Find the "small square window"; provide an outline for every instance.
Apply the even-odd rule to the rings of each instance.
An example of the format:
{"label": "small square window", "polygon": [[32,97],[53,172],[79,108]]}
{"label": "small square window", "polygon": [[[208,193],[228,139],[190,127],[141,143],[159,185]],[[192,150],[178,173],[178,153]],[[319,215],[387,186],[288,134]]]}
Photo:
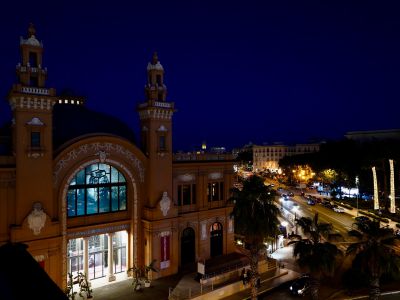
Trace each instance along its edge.
{"label": "small square window", "polygon": [[31,132],[31,147],[34,148],[40,148],[41,145],[41,141],[40,132]]}
{"label": "small square window", "polygon": [[166,148],[166,137],[164,135],[160,135],[162,136],[159,136],[159,151],[164,151],[168,150]]}

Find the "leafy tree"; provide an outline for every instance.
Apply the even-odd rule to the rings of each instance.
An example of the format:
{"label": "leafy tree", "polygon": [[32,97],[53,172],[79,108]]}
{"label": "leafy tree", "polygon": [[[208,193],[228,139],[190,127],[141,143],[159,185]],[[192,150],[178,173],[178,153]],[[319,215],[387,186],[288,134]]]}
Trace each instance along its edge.
{"label": "leafy tree", "polygon": [[333,244],[321,241],[324,238],[328,238],[329,234],[332,229],[332,225],[330,224],[318,222],[318,214],[315,214],[314,219],[303,217],[297,220],[297,223],[302,229],[307,238],[303,238],[299,235],[295,235],[289,243],[294,245],[293,251],[293,255],[297,260],[298,265],[303,269],[310,273],[310,290],[312,299],[318,299],[320,283],[321,278],[325,276],[333,276],[337,266],[338,259],[342,256],[342,252]]}
{"label": "leafy tree", "polygon": [[257,299],[257,280],[259,276],[257,268],[258,264],[259,256],[265,249],[264,241],[271,237],[275,237],[279,232],[278,228],[279,222],[278,217],[280,212],[274,203],[275,192],[271,188],[264,185],[264,180],[258,176],[253,176],[243,181],[243,189],[234,188],[232,191],[232,196],[230,200],[234,202],[235,205],[231,215],[235,220],[235,233],[243,236],[245,244],[249,247],[249,251],[251,270],[250,280],[252,289],[252,299]]}
{"label": "leafy tree", "polygon": [[346,255],[354,255],[353,268],[358,269],[365,275],[368,277],[370,288],[370,299],[379,299],[380,295],[380,278],[385,274],[390,274],[394,275],[400,273],[400,259],[390,247],[394,240],[393,228],[380,228],[380,221],[370,221],[368,222],[356,222],[355,225],[363,234],[360,241],[351,245],[347,248]]}

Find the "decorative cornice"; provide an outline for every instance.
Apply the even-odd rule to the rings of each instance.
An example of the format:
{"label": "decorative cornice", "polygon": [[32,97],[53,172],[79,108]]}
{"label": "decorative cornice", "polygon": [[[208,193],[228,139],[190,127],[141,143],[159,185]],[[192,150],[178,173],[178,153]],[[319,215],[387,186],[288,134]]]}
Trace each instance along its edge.
{"label": "decorative cornice", "polygon": [[19,97],[14,97],[9,100],[10,105],[12,110],[16,109],[27,109],[42,110],[46,110],[50,111],[54,105],[55,104],[55,100],[53,99],[45,98],[31,97],[27,97],[21,96]]}
{"label": "decorative cornice", "polygon": [[110,226],[102,228],[89,229],[89,230],[73,232],[68,232],[66,236],[70,239],[74,238],[85,237],[102,234],[120,231],[127,230],[129,230],[131,225],[129,224],[124,224],[122,225],[114,226]]}
{"label": "decorative cornice", "polygon": [[141,120],[146,119],[152,119],[169,120],[171,119],[173,114],[173,110],[168,109],[152,108],[150,109],[140,110],[139,112],[139,116]]}

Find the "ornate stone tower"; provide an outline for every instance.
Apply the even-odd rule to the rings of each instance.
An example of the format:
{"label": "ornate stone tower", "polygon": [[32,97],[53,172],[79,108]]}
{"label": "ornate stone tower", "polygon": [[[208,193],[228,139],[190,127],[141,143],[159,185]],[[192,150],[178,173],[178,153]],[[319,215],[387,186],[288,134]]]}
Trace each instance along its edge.
{"label": "ornate stone tower", "polygon": [[148,170],[146,173],[147,191],[148,198],[146,202],[148,207],[154,208],[160,200],[165,191],[171,199],[172,191],[172,116],[174,112],[174,103],[166,101],[167,90],[164,81],[164,71],[163,67],[158,60],[157,54],[154,53],[151,62],[148,63],[147,70],[147,83],[145,86],[145,91],[146,101],[139,104],[138,108],[141,124],[141,131],[142,149],[149,159]]}
{"label": "ornate stone tower", "polygon": [[[30,212],[41,212],[43,218],[43,211],[47,217],[43,220],[49,221],[57,216],[58,207],[55,207],[53,200],[52,175],[52,161],[53,157],[52,140],[52,109],[56,101],[54,89],[44,88],[47,75],[47,69],[42,67],[43,44],[36,38],[35,28],[31,24],[28,30],[28,35],[26,39],[21,37],[20,42],[21,62],[16,66],[17,83],[13,85],[8,97],[13,114],[13,151],[16,158],[16,190],[15,217],[14,224],[20,226]],[[14,235],[14,240],[28,240],[30,229],[26,232],[19,232]],[[29,227],[35,235],[40,235],[40,230],[32,230],[33,223],[29,221]]]}
{"label": "ornate stone tower", "polygon": [[142,219],[144,243],[144,258],[145,264],[148,264],[154,259],[160,262],[160,271],[159,275],[164,276],[176,273],[178,264],[178,234],[174,230],[178,225],[177,217],[178,212],[172,201],[172,116],[174,112],[174,103],[166,101],[167,90],[164,84],[164,70],[158,59],[157,54],[154,53],[152,60],[147,67],[147,83],[145,86],[146,101],[137,105],[141,123],[141,127],[142,149],[148,158],[148,162],[146,172],[146,188]]}

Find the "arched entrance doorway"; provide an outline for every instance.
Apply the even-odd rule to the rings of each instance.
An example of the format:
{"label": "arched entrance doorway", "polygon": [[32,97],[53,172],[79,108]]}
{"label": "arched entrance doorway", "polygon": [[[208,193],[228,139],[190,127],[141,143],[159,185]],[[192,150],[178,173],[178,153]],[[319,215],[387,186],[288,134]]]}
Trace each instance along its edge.
{"label": "arched entrance doorway", "polygon": [[213,257],[218,256],[223,254],[223,228],[221,224],[222,223],[216,222],[211,226],[210,231],[210,256]]}
{"label": "arched entrance doorway", "polygon": [[187,228],[183,230],[181,240],[181,266],[187,265],[187,264],[196,262],[195,261],[195,234],[194,230],[190,227],[187,227]]}

